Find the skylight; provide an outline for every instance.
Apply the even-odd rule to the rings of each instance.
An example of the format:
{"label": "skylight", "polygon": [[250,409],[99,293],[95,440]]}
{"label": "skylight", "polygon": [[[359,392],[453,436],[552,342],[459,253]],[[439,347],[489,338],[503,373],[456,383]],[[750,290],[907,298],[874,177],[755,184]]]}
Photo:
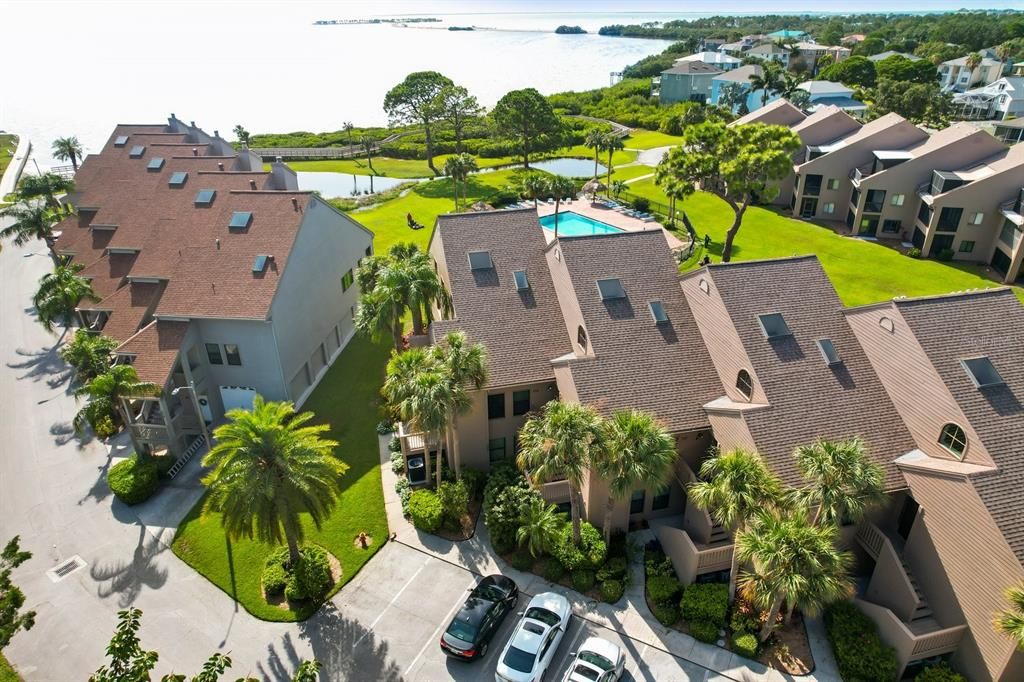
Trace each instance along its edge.
{"label": "skylight", "polygon": [[791,336],[792,334],[782,315],[778,313],[758,315],[758,322],[766,338],[771,339],[781,338]]}
{"label": "skylight", "polygon": [[826,338],[822,338],[815,341],[818,348],[826,362],[827,365],[833,365],[837,364],[841,361],[832,341]]}
{"label": "skylight", "polygon": [[606,301],[625,298],[625,293],[621,283],[618,278],[605,279],[597,280],[597,284],[602,300]]}
{"label": "skylight", "polygon": [[198,206],[208,206],[212,205],[216,194],[215,190],[209,189],[198,190],[195,200],[195,204]]}
{"label": "skylight", "polygon": [[161,170],[165,162],[164,157],[154,157],[147,163],[147,171],[157,171]]}
{"label": "skylight", "polygon": [[145,151],[145,145],[137,145],[132,147],[129,154],[130,158],[141,158]]}
{"label": "skylight", "polygon": [[526,271],[524,270],[517,270],[513,272],[513,276],[516,290],[520,291],[529,289],[529,284]]}
{"label": "skylight", "polygon": [[180,187],[184,186],[188,176],[187,172],[180,171],[172,173],[172,174],[169,180],[169,185],[172,187]]}
{"label": "skylight", "polygon": [[115,138],[114,145],[116,147],[124,147],[126,144],[129,138],[127,135],[120,135]]}
{"label": "skylight", "polygon": [[667,314],[661,301],[649,301],[649,307],[653,320],[658,324],[666,323],[669,319]]}
{"label": "skylight", "polygon": [[483,270],[493,268],[493,263],[489,251],[469,251],[468,256],[469,262],[472,270]]}
{"label": "skylight", "polygon": [[267,262],[269,258],[267,255],[257,255],[254,262],[252,270],[255,273],[263,272],[266,266]]}
{"label": "skylight", "polygon": [[234,229],[244,229],[248,227],[252,217],[252,213],[247,211],[234,211],[229,224],[229,228]]}
{"label": "skylight", "polygon": [[988,357],[979,357],[961,360],[961,364],[971,380],[977,388],[983,388],[992,386],[1003,385],[1004,381]]}

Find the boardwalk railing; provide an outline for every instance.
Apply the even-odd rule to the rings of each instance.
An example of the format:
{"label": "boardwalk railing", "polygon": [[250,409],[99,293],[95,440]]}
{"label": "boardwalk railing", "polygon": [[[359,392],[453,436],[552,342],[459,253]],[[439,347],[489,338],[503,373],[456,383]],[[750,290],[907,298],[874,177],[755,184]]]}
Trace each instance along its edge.
{"label": "boardwalk railing", "polygon": [[[274,161],[278,156],[283,159],[302,160],[359,158],[366,155],[367,150],[360,145],[346,145],[334,147],[281,147],[249,148],[252,152],[258,155],[264,160]],[[409,132],[395,133],[379,141],[373,143],[370,153],[375,154],[380,151],[381,146],[396,141],[406,135],[413,134]]]}

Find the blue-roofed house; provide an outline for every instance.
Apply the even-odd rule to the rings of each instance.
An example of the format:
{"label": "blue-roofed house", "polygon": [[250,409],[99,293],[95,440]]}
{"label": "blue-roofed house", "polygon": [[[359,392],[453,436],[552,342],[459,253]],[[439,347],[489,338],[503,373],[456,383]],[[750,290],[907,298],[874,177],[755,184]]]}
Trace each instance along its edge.
{"label": "blue-roofed house", "polygon": [[[764,91],[760,89],[754,90],[750,82],[751,76],[760,76],[763,72],[761,66],[756,64],[748,64],[733,70],[713,76],[711,80],[711,95],[709,101],[713,104],[718,104],[722,93],[722,88],[728,83],[735,83],[741,86],[747,94],[746,107],[748,111],[753,111],[779,98],[778,93],[770,93],[765,102],[764,97]],[[733,105],[734,113],[740,109],[739,105]]]}
{"label": "blue-roofed house", "polygon": [[807,92],[810,99],[806,109],[811,112],[816,111],[820,106],[833,105],[853,115],[857,115],[867,110],[867,105],[853,98],[853,90],[841,83],[823,80],[810,80],[799,84],[798,88]]}
{"label": "blue-roofed house", "polygon": [[796,30],[790,30],[780,30],[768,34],[768,37],[774,40],[803,40],[810,37],[810,34],[804,31]]}

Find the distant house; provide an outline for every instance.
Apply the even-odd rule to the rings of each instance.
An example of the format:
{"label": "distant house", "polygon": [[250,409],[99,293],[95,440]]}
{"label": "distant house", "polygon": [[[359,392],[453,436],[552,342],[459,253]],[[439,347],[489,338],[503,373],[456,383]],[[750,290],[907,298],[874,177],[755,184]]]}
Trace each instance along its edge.
{"label": "distant house", "polygon": [[840,62],[851,56],[851,51],[848,47],[836,46],[820,45],[816,43],[806,41],[802,41],[795,44],[799,56],[803,58],[810,70],[816,72],[818,61],[825,56],[830,56],[834,62]]}
{"label": "distant house", "polygon": [[[751,76],[760,76],[763,72],[762,66],[755,64],[748,64],[728,72],[722,73],[713,77],[711,83],[711,91],[710,102],[718,105],[722,92],[722,88],[728,83],[737,83],[743,88],[747,95],[746,104],[747,111],[755,111],[764,105],[764,91],[760,89],[754,90],[750,80]],[[767,102],[772,102],[780,96],[776,93],[768,93]],[[734,106],[734,110],[738,110],[740,106]]]}
{"label": "distant house", "polygon": [[810,103],[807,110],[812,112],[823,106],[835,106],[850,113],[863,112],[868,108],[865,104],[853,98],[853,90],[841,83],[823,80],[811,80],[800,84],[798,88],[809,93]]}
{"label": "distant house", "polygon": [[840,42],[845,45],[855,45],[863,42],[867,37],[863,34],[852,34],[846,36],[842,38]]}
{"label": "distant house", "polygon": [[700,61],[684,61],[662,72],[660,76],[654,79],[652,94],[656,94],[662,104],[691,101],[703,103],[708,101],[712,93],[712,78],[724,72],[720,69]]}
{"label": "distant house", "polygon": [[1013,120],[997,122],[994,126],[993,135],[1001,141],[1007,144],[1016,144],[1024,141],[1024,118],[1018,118]]}
{"label": "distant house", "polygon": [[1024,76],[1007,76],[983,87],[972,89],[954,96],[953,101],[959,117],[972,120],[991,119],[1003,120],[1008,118],[1024,116]]}
{"label": "distant house", "polygon": [[700,51],[716,51],[727,41],[723,38],[702,38],[699,44]]}
{"label": "distant house", "polygon": [[767,36],[763,34],[752,34],[744,36],[738,41],[724,44],[719,47],[718,50],[734,56],[741,57],[745,55],[745,53],[758,44],[768,40]]}
{"label": "distant house", "polygon": [[873,55],[867,57],[867,59],[873,62],[878,62],[893,56],[900,56],[912,61],[918,61],[922,58],[909,53],[888,50],[883,52]]}
{"label": "distant house", "polygon": [[804,31],[794,30],[780,30],[768,34],[768,38],[772,40],[803,40],[810,39],[810,34]]}
{"label": "distant house", "polygon": [[705,51],[689,55],[675,60],[675,64],[686,62],[698,61],[720,69],[724,71],[728,71],[737,68],[742,64],[741,59],[732,56],[722,52]]}
{"label": "distant house", "polygon": [[773,60],[778,62],[785,67],[788,67],[791,54],[790,50],[783,47],[775,43],[763,43],[752,48],[747,52],[747,56],[764,61]]}
{"label": "distant house", "polygon": [[972,71],[967,68],[968,55],[960,58],[945,61],[940,64],[938,71],[940,88],[947,91],[964,92],[976,86],[983,86],[991,84],[1001,77],[1004,66],[1000,61],[986,56],[977,67]]}

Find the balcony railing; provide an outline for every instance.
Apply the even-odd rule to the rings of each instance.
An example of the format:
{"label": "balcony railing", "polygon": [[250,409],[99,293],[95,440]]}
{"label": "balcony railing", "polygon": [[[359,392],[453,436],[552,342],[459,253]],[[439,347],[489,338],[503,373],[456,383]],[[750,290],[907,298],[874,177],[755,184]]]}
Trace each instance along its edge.
{"label": "balcony railing", "polygon": [[689,534],[684,529],[668,525],[656,527],[655,533],[663,549],[672,562],[678,579],[685,584],[691,584],[700,574],[729,569],[731,567],[734,545],[730,544],[716,547],[700,547],[694,543]]}
{"label": "balcony railing", "polygon": [[901,558],[889,538],[873,524],[863,521],[857,535],[857,539],[876,560],[875,568],[868,586],[866,596],[871,602],[881,605],[890,610],[901,620],[909,622],[921,602],[905,569]]}
{"label": "balcony railing", "polygon": [[401,452],[405,455],[416,452],[423,452],[425,449],[425,441],[424,434],[420,432],[411,432],[405,423],[399,421],[398,430],[398,436],[400,440]]}
{"label": "balcony railing", "polygon": [[966,624],[945,628],[940,627],[924,632],[915,633],[888,609],[861,599],[855,599],[855,605],[875,623],[883,641],[895,648],[901,672],[907,664],[914,661],[950,653],[957,649],[967,629]]}

